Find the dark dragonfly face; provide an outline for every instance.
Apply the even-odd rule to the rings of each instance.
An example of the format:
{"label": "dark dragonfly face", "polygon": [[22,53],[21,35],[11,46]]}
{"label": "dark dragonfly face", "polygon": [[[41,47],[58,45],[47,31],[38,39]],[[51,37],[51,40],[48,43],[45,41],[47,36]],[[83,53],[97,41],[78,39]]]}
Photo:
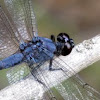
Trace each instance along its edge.
{"label": "dark dragonfly face", "polygon": [[[70,38],[69,35],[65,33],[61,33],[57,36],[57,40],[58,42],[57,43],[58,43],[57,49],[58,49],[58,52],[60,52],[61,55],[65,56],[71,53],[72,50],[75,44],[74,43],[73,39]],[[59,47],[59,44],[62,45]],[[61,48],[59,49],[59,48]]]}
{"label": "dark dragonfly face", "polygon": [[[0,61],[0,68],[7,68],[12,67],[7,73],[7,77],[10,84],[20,81],[20,80],[28,78],[32,75],[32,78],[34,75],[35,80],[42,84],[45,88],[50,89],[49,85],[50,85],[54,86],[50,80],[56,79],[55,83],[59,83],[60,82],[61,89],[57,88],[57,90],[62,96],[64,95],[66,100],[71,100],[73,97],[73,100],[85,100],[87,97],[87,100],[92,100],[91,97],[95,99],[94,95],[90,95],[95,92],[91,89],[92,93],[88,92],[84,89],[84,91],[83,92],[83,87],[81,84],[81,89],[78,88],[80,83],[84,82],[80,80],[81,79],[76,76],[72,78],[77,81],[78,81],[79,84],[75,83],[75,81],[69,80],[67,85],[66,86],[66,91],[61,81],[63,78],[70,77],[68,73],[74,73],[76,72],[72,69],[69,70],[65,68],[68,66],[66,63],[57,56],[61,55],[65,56],[69,54],[70,54],[74,46],[74,42],[73,41],[69,36],[68,34],[64,33],[59,33],[57,37],[57,41],[55,41],[55,38],[52,34],[51,39],[40,37],[39,38],[38,34],[36,22],[32,4],[33,4],[33,0],[4,0],[6,10],[1,7],[0,8],[0,58],[4,58],[4,59]],[[60,72],[59,75],[54,74],[50,75],[50,71],[57,71],[60,70],[63,75],[64,76],[60,76]],[[53,92],[49,90],[49,95],[51,99],[50,100],[53,98],[55,99],[53,93],[50,92]],[[28,87],[27,93],[30,93],[29,88],[31,87],[32,89],[35,88],[30,86],[30,87]],[[54,57],[56,55],[59,60],[57,62]],[[57,80],[57,77],[59,77],[59,80]],[[70,88],[70,84],[71,82],[72,84]],[[65,91],[63,92],[59,91],[61,90]],[[64,62],[65,66],[62,65]],[[67,94],[66,96],[65,94],[66,92]],[[48,69],[46,68],[49,67]],[[67,70],[66,72],[65,69]],[[48,72],[46,71],[49,70]],[[45,78],[46,75],[46,80]],[[73,92],[76,91],[75,93]],[[75,94],[77,93],[78,95]],[[49,80],[49,84],[48,83]]]}

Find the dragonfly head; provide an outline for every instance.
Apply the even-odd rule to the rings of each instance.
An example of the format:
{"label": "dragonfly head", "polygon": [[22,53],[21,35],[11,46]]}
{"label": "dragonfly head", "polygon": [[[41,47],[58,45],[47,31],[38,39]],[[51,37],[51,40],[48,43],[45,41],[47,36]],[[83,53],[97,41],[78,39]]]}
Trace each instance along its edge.
{"label": "dragonfly head", "polygon": [[60,52],[61,55],[65,56],[71,53],[72,50],[75,45],[73,39],[70,38],[68,34],[64,33],[60,33],[57,37],[57,42],[58,40],[57,45],[57,52]]}

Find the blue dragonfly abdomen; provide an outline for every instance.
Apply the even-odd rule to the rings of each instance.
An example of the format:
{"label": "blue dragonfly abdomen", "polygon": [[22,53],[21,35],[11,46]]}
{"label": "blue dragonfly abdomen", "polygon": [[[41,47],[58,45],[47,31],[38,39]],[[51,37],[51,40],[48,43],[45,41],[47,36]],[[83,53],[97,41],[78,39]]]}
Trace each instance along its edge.
{"label": "blue dragonfly abdomen", "polygon": [[17,53],[15,54],[14,54],[0,61],[0,70],[3,69],[10,68],[8,67],[13,67],[13,66],[18,64],[21,63],[24,57],[22,53]]}

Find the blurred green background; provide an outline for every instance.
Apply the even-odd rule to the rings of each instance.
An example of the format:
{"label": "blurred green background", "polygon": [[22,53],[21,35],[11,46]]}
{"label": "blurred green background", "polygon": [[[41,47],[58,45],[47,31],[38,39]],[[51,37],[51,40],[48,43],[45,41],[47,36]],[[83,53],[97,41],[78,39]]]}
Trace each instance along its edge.
{"label": "blurred green background", "polygon": [[[38,28],[38,32],[40,36],[49,37],[50,37],[51,34],[53,34],[57,36],[60,32],[64,32],[68,33],[74,40],[76,45],[77,44],[81,42],[86,39],[93,38],[91,37],[98,35],[100,31],[100,4],[99,6],[100,2],[99,0],[33,0],[34,2],[34,11],[36,15]],[[86,69],[82,71],[79,73],[84,80],[99,91],[100,91],[100,79],[99,77],[100,73],[100,69],[99,64],[100,66],[100,61],[97,62]],[[4,88],[7,84],[6,75],[6,71],[8,70],[4,70],[0,71],[0,89]],[[2,5],[3,1],[4,0],[0,0],[0,4]]]}

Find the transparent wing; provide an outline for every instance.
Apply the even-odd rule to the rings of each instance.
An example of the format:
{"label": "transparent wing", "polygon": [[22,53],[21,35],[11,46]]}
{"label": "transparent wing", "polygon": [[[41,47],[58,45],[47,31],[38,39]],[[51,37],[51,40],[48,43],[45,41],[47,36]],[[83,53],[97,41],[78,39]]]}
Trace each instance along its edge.
{"label": "transparent wing", "polygon": [[10,22],[6,15],[1,7],[0,8],[0,58],[4,58],[14,53],[18,50],[18,41],[14,33],[14,30],[13,30]]}
{"label": "transparent wing", "polygon": [[[49,66],[49,62],[47,62],[39,68],[36,70],[36,74],[35,74],[40,81],[41,79],[41,82],[45,83],[46,87],[46,88],[45,92],[46,91],[44,95],[44,99],[47,98],[51,98],[55,100],[64,100],[62,99],[67,100],[99,100],[100,98],[100,93],[97,91],[92,87],[82,80],[79,76],[80,75],[75,74],[74,76],[70,77],[71,72],[72,73],[75,73],[75,71],[71,69],[66,69],[66,66],[69,66],[64,62],[60,60],[62,59],[57,60],[57,62],[54,58],[53,63],[53,68],[62,68],[63,70],[64,71],[60,70],[59,69],[60,73],[57,73],[57,70],[53,71],[49,71],[47,67]],[[65,63],[65,66],[62,65],[62,63]],[[66,81],[61,81],[64,80]],[[61,73],[63,74],[60,74]]]}
{"label": "transparent wing", "polygon": [[21,80],[25,78],[29,75],[30,71],[28,66],[26,65],[28,64],[23,63],[18,65],[17,65],[11,68],[10,69],[7,73],[6,75],[9,83],[10,84],[16,83]]}
{"label": "transparent wing", "polygon": [[[41,70],[40,66],[41,67],[40,65],[44,66],[43,64],[45,63],[43,61],[42,63],[31,66],[37,69],[34,69],[34,72],[31,76],[30,71],[32,71],[32,69],[29,69],[28,65],[24,63],[16,66],[12,68],[10,68],[10,69],[7,73],[6,75],[8,80],[9,84],[13,84],[18,82],[22,80],[23,79],[25,79],[29,77],[32,78],[34,77],[35,81],[36,79],[36,78],[42,82],[42,81],[45,82],[46,86],[45,84],[44,89],[43,87],[44,91],[47,91],[44,95],[43,99],[44,98],[43,100],[52,100],[50,99],[55,100],[56,100],[54,95],[53,94],[51,90],[48,90],[51,88],[49,87],[48,82],[47,84],[45,78],[43,75],[43,72],[46,70]],[[38,82],[34,84],[36,84],[36,86],[38,86],[40,85],[38,84],[43,85],[37,81]],[[27,87],[29,88],[33,88],[29,85],[29,83],[28,82]],[[47,66],[43,67],[45,68]],[[28,87],[28,84],[29,86],[31,87]],[[46,85],[47,85],[48,85],[47,87]],[[29,90],[28,92],[30,92]]]}
{"label": "transparent wing", "polygon": [[[92,87],[85,82],[80,78],[78,74],[73,75],[75,76],[70,77],[71,72],[72,73],[74,73],[76,72],[61,59],[57,60],[58,61],[54,60],[54,65],[53,63],[54,68],[56,65],[58,68],[62,68],[63,70],[64,75],[61,79],[64,77],[68,78],[68,79],[62,82],[55,87],[55,88],[62,97],[66,100],[99,100],[100,98],[100,93],[97,91]],[[69,68],[70,69],[65,69],[67,68],[62,65],[68,66]]]}
{"label": "transparent wing", "polygon": [[[60,72],[58,75],[57,71],[50,71],[48,70],[49,62],[44,63],[44,64],[40,66],[42,67],[36,68],[36,70],[34,72],[34,76],[39,80],[41,81],[40,84],[42,83],[45,84],[44,88],[46,92],[45,93],[43,98],[45,99],[43,100],[64,100],[62,99],[67,100],[99,100],[100,98],[100,93],[99,93],[93,88],[84,82],[77,74],[71,77],[70,78],[70,74],[74,72],[75,73],[73,70],[69,70],[67,69],[60,63],[58,63],[62,61],[57,62],[59,61],[54,60],[53,63],[53,68],[62,68],[63,70],[64,71],[60,70]],[[64,79],[66,81],[61,81]],[[62,63],[64,63],[63,60]],[[59,74],[62,73],[64,74]]]}
{"label": "transparent wing", "polygon": [[5,0],[5,9],[2,9],[0,6],[0,58],[4,58],[9,56],[10,55],[14,53],[18,50],[19,43],[22,42],[22,41],[28,39],[26,40],[31,40],[33,36],[37,36],[37,31],[35,18],[32,6],[32,1],[30,0]]}
{"label": "transparent wing", "polygon": [[[37,98],[36,100],[39,99],[37,98],[39,94],[41,94],[42,91],[41,90],[38,90],[39,88],[37,88],[37,90],[35,90],[36,87],[39,87],[39,84],[40,86],[43,84],[39,83],[37,80],[36,82],[32,83],[31,86],[30,83],[27,81],[28,79],[25,78],[33,79],[34,80],[35,79],[36,80],[35,77],[33,77],[33,75],[31,75],[28,66],[26,64],[22,64],[12,68],[12,67],[10,71],[7,72],[7,78],[8,78],[8,81],[10,84],[17,83],[17,84],[22,85],[23,83],[21,80],[23,79],[25,79],[25,83],[24,84],[26,84],[25,88],[27,88],[29,94],[30,93],[31,94],[30,92],[31,90],[35,90],[36,92],[37,93],[37,91],[38,91],[38,94],[32,94],[32,97],[30,96],[30,97],[27,97],[25,96],[25,98],[29,99],[31,97],[32,100],[34,100],[34,98]],[[40,100],[57,100],[52,98],[54,98],[54,96],[51,90],[49,90],[49,86],[48,87],[45,86],[43,87],[44,91],[48,90],[49,91],[44,94],[44,96],[42,97],[43,99]],[[45,77],[44,76],[42,76],[42,74],[45,70],[40,70],[41,69],[36,67],[36,69],[35,71],[34,74],[37,78],[42,81],[42,79],[41,78],[45,79]],[[39,64],[36,64],[36,66]],[[20,80],[21,82],[19,82]],[[17,83],[18,81],[19,83]],[[35,86],[34,86],[35,83]],[[43,63],[42,63],[43,64]],[[42,76],[42,77],[41,76]],[[33,81],[32,81],[33,82]],[[46,81],[45,81],[46,82]],[[47,85],[47,84],[46,84]],[[32,86],[33,85],[33,86]],[[35,87],[35,88],[34,87]],[[41,89],[41,88],[40,88]],[[31,89],[31,90],[30,90]]]}
{"label": "transparent wing", "polygon": [[[11,28],[8,27],[8,28],[10,32],[12,29],[13,33],[11,34],[11,31],[10,34],[13,35],[16,37],[16,38],[18,42],[18,45],[25,40],[31,40],[33,36],[37,36],[37,31],[35,18],[32,6],[32,0],[3,0],[5,1],[6,9],[7,14],[6,19],[8,19],[7,23],[8,22],[11,24],[7,26],[10,26]],[[23,68],[22,65],[19,65],[16,67],[11,68],[11,70],[7,72],[7,77],[10,84],[13,83],[14,83],[22,79],[26,76],[28,75],[28,67],[24,66]],[[9,38],[6,36],[8,40],[9,41],[12,40],[11,41],[12,44],[13,42],[12,43],[13,39],[11,37],[12,36],[10,36],[10,40],[9,40]],[[11,47],[9,44],[10,49],[10,52],[14,50],[14,48],[11,49]],[[6,20],[2,23],[6,24]],[[7,52],[10,56],[11,53]],[[10,43],[6,42],[7,45]],[[7,50],[8,52],[9,48],[7,48]],[[4,33],[7,35],[7,32]],[[18,49],[17,47],[16,52]],[[2,42],[4,42],[3,40]],[[0,53],[2,53],[1,51]],[[3,49],[4,51],[4,48]],[[13,54],[13,51],[12,53]]]}
{"label": "transparent wing", "polygon": [[[46,78],[49,78],[45,75],[48,74],[48,72],[50,72],[48,69],[48,64],[50,63],[43,61],[45,62],[40,62],[38,65],[37,63],[35,67],[33,64],[33,69],[34,67],[33,71],[31,67],[30,71],[31,69],[31,73],[37,82],[41,85],[43,85],[44,92],[45,91],[46,91],[43,96],[42,99],[45,100],[57,100],[53,92],[50,88],[50,84],[48,84],[48,80],[50,80]],[[44,75],[45,72],[47,74]],[[52,83],[51,82],[51,84],[52,84]]]}
{"label": "transparent wing", "polygon": [[20,35],[23,40],[31,40],[33,36],[37,36],[37,30],[35,16],[33,11],[32,0],[4,0],[5,2],[6,7],[8,11],[12,21],[14,22],[12,23],[14,27],[15,30],[16,28],[17,33]]}
{"label": "transparent wing", "polygon": [[[37,64],[32,65],[32,68],[29,68],[28,64],[26,63],[22,63],[20,64],[10,68],[7,72],[6,75],[7,78],[10,85],[11,84],[16,83],[23,79],[26,79],[24,78],[28,77],[29,73],[30,75],[32,70],[34,68],[36,67],[37,69],[36,65],[37,66],[39,65]],[[35,73],[36,73],[35,71],[34,75],[35,77]],[[41,64],[42,63],[38,64],[41,65]],[[43,61],[43,63],[44,63],[44,62]]]}

